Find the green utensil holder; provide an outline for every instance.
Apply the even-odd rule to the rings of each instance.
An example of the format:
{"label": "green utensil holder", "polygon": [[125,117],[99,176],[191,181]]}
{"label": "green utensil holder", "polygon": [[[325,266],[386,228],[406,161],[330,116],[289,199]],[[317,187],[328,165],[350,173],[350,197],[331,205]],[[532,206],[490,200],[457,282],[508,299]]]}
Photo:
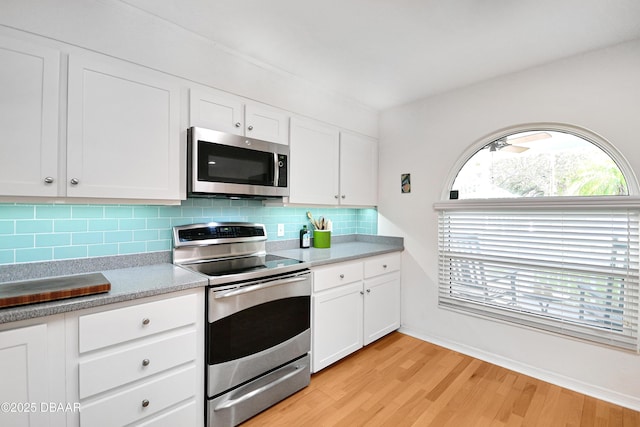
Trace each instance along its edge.
{"label": "green utensil holder", "polygon": [[313,248],[329,248],[331,244],[331,231],[327,230],[314,230],[313,235]]}

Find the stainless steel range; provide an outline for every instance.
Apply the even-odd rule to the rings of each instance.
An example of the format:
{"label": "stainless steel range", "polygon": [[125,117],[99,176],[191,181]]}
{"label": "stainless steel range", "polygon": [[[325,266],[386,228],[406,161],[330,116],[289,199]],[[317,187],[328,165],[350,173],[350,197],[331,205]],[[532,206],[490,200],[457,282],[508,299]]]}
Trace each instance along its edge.
{"label": "stainless steel range", "polygon": [[207,413],[208,427],[234,426],[308,385],[310,380],[310,307],[311,285],[309,264],[301,261],[267,254],[265,248],[267,237],[264,225],[251,223],[213,223],[174,226],[173,263],[209,277],[206,302],[207,319],[205,342]]}

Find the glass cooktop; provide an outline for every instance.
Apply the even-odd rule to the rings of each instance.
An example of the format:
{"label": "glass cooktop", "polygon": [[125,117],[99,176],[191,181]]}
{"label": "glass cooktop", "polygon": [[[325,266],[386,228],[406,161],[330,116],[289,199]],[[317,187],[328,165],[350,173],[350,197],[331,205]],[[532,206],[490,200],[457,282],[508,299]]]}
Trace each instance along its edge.
{"label": "glass cooktop", "polygon": [[261,272],[260,276],[274,275],[305,267],[300,264],[307,264],[299,260],[267,254],[266,255],[207,261],[184,265],[182,266],[206,275],[211,278],[220,277],[224,277],[226,282],[242,278],[236,277],[251,273],[256,273]]}

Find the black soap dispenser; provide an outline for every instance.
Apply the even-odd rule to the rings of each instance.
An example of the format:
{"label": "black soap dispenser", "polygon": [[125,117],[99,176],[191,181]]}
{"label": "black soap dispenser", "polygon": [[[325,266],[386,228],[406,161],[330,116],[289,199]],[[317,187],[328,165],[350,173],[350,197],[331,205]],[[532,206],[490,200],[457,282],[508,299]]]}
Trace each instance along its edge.
{"label": "black soap dispenser", "polygon": [[303,225],[303,227],[300,231],[300,248],[309,248],[310,246],[310,231],[308,230],[306,225]]}

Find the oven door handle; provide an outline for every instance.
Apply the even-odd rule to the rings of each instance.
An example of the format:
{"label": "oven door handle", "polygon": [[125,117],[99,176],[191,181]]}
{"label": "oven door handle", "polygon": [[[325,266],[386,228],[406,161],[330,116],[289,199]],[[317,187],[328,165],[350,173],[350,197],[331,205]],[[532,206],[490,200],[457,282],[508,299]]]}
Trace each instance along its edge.
{"label": "oven door handle", "polygon": [[308,280],[308,277],[295,277],[286,279],[252,285],[235,289],[229,291],[219,292],[214,292],[214,296],[216,299],[223,298],[231,297],[247,293],[256,291],[267,288],[304,281]]}

